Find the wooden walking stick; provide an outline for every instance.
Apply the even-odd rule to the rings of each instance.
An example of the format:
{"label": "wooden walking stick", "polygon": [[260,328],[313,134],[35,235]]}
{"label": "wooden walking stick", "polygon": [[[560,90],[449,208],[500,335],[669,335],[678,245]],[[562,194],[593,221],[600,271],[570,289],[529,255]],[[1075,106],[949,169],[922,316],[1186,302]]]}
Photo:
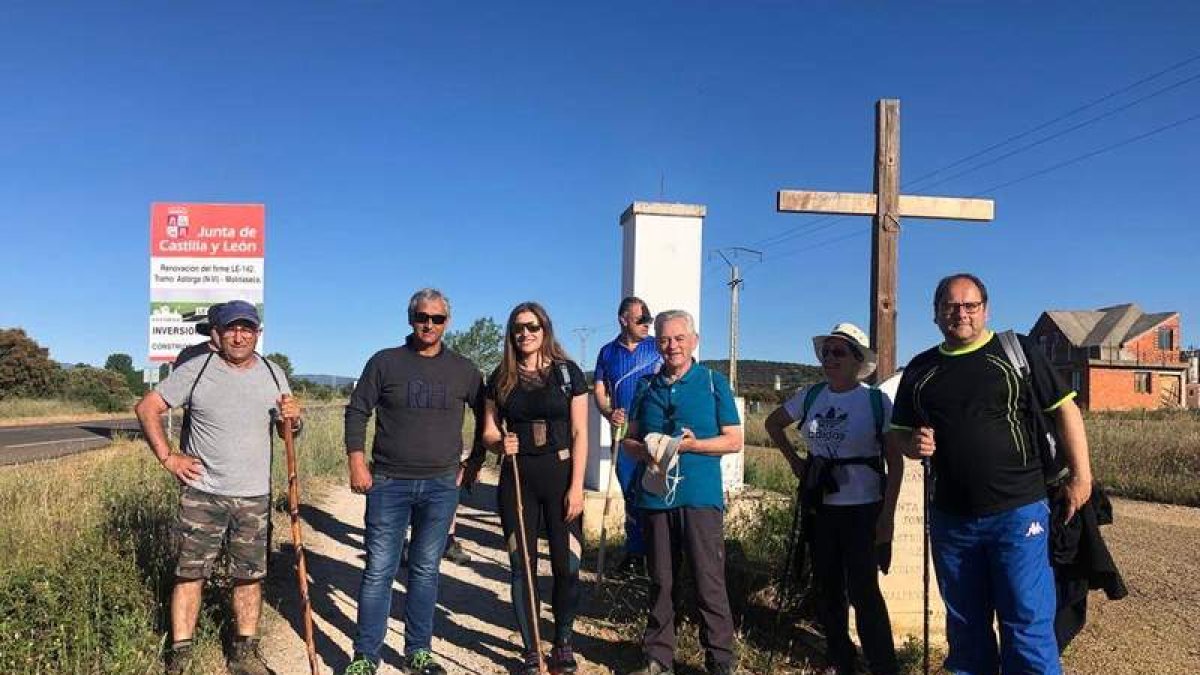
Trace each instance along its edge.
{"label": "wooden walking stick", "polygon": [[931,495],[930,476],[930,459],[926,457],[921,460],[924,480],[923,489],[923,525],[924,529],[923,544],[923,675],[930,675],[930,609],[929,605],[930,583],[930,528],[929,519]]}
{"label": "wooden walking stick", "polygon": [[[783,568],[780,577],[776,616],[773,635],[778,635],[782,618],[790,593],[790,582],[798,548],[803,505],[802,501],[803,481],[797,487],[793,516]],[[766,671],[770,674],[775,654],[773,648],[769,653]],[[791,641],[787,642],[787,652],[790,653]]]}
{"label": "wooden walking stick", "polygon": [[620,445],[625,435],[626,424],[610,425],[611,433],[610,461],[611,465],[605,496],[605,500],[602,515],[599,550],[597,563],[598,573],[596,588],[596,594],[598,595],[604,583],[607,527],[607,523],[612,501],[612,491],[613,485],[617,480],[617,465],[620,449]]}
{"label": "wooden walking stick", "polygon": [[296,556],[296,566],[299,591],[303,612],[304,634],[311,675],[320,675],[319,663],[315,648],[311,606],[308,589],[307,570],[299,514],[300,493],[297,472],[297,464],[291,420],[284,418],[282,424],[287,463],[289,512],[292,538]]}
{"label": "wooden walking stick", "polygon": [[532,571],[523,510],[522,485],[516,454],[509,456],[514,478],[519,538],[522,551],[521,554],[527,586],[527,596],[532,620],[531,625],[534,641],[534,648],[537,659],[539,673],[548,673],[547,667],[541,651],[541,645],[539,625],[539,615],[536,599],[536,587],[534,583],[534,575]]}

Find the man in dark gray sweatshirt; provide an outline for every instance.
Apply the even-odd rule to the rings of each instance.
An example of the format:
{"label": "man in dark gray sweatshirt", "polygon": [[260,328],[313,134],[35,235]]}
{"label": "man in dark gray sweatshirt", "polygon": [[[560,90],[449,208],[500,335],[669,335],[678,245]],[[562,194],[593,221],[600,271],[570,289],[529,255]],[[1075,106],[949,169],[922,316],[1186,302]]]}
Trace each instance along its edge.
{"label": "man in dark gray sweatshirt", "polygon": [[[423,675],[442,675],[446,672],[436,661],[430,648],[438,587],[439,564],[458,501],[458,486],[465,472],[475,474],[483,458],[480,453],[461,461],[464,409],[471,408],[478,428],[482,425],[484,391],[481,372],[469,360],[443,346],[442,339],[450,319],[450,302],[439,290],[427,288],[414,293],[407,309],[412,332],[403,345],[378,351],[367,363],[345,411],[345,434],[351,489],[367,497],[365,523],[367,560],[358,595],[358,629],[354,641],[354,659],[344,672],[348,675],[373,675],[378,667],[390,612],[393,580],[397,572],[407,528],[412,524],[405,616],[405,658],[400,671]],[[373,412],[377,417],[370,464],[365,457],[366,424]]]}

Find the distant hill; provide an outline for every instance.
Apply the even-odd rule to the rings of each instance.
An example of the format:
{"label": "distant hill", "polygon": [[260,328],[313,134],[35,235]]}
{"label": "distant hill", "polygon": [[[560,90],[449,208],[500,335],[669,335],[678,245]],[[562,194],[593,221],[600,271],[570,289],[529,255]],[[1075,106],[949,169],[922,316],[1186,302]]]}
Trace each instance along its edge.
{"label": "distant hill", "polygon": [[339,388],[355,384],[356,378],[321,374],[297,374],[292,377],[295,379],[317,384]]}
{"label": "distant hill", "polygon": [[[824,379],[821,369],[816,366],[796,363],[738,359],[738,384],[739,394],[754,400],[780,401],[789,396],[798,388]],[[728,375],[728,359],[720,360],[703,360],[702,364],[724,374]],[[779,390],[775,388],[777,375],[779,379]]]}

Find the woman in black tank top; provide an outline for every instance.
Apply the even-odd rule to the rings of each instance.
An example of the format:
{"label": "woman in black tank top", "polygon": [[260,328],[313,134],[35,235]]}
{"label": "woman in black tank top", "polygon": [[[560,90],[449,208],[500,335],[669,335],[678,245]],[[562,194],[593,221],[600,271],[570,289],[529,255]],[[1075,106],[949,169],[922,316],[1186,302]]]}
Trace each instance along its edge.
{"label": "woman in black tank top", "polygon": [[[540,606],[535,580],[531,604],[525,573],[525,559],[536,572],[536,540],[542,524],[546,525],[554,580],[552,602],[555,624],[554,647],[549,659],[550,668],[557,673],[574,673],[577,667],[570,642],[580,593],[578,581],[582,549],[583,478],[587,460],[587,385],[583,373],[556,341],[548,314],[537,302],[517,304],[508,317],[503,360],[489,380],[483,439],[489,448],[504,455],[497,498],[505,540],[510,555],[513,608],[524,645],[523,674],[538,674],[539,654],[533,631],[538,615],[530,609]],[[527,558],[518,530],[517,493],[522,501],[525,537],[531,552]],[[515,479],[512,462],[518,464],[521,485]]]}

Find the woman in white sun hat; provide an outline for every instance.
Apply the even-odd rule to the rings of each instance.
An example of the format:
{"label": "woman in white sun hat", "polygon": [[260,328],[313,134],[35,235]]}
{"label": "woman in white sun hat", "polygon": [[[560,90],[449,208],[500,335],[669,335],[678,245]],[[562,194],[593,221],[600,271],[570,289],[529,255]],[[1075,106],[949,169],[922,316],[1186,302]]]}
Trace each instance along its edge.
{"label": "woman in white sun hat", "polygon": [[[812,341],[826,380],[799,390],[765,420],[766,430],[801,481],[804,518],[803,535],[812,553],[813,579],[818,615],[826,636],[829,661],[839,674],[856,672],[856,651],[848,632],[848,605],[854,605],[857,629],[871,674],[896,674],[897,664],[888,613],[878,582],[878,571],[888,572],[895,509],[903,466],[902,456],[884,445],[892,404],[886,394],[862,382],[875,371],[876,358],[863,331],[851,323],[840,323],[828,334],[815,336]],[[807,459],[803,459],[784,431],[795,422],[809,451]]]}

